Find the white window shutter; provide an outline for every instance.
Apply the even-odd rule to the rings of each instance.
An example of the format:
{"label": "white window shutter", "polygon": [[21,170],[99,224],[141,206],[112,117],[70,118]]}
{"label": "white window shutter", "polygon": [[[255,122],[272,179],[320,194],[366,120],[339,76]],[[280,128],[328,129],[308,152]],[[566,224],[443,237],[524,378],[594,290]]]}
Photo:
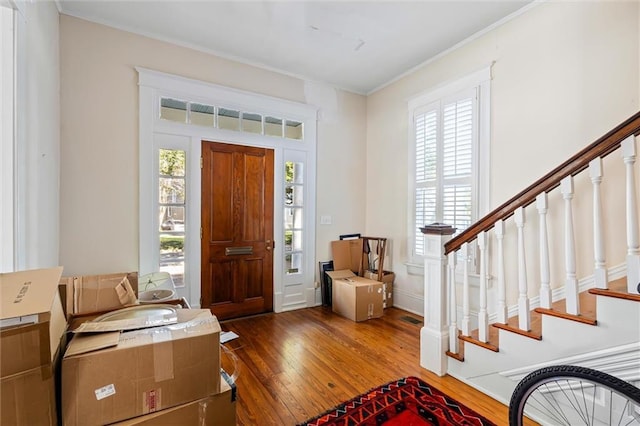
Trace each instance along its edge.
{"label": "white window shutter", "polygon": [[443,186],[442,197],[443,214],[442,221],[455,227],[458,233],[470,226],[473,217],[472,200],[472,188],[474,137],[473,133],[474,127],[474,105],[475,97],[465,97],[443,105],[443,131],[442,142],[443,146],[442,175],[442,182]]}
{"label": "white window shutter", "polygon": [[424,254],[424,242],[420,227],[435,222],[441,222],[454,226],[457,234],[470,226],[474,218],[473,194],[474,158],[477,138],[474,134],[476,128],[477,110],[475,90],[470,90],[448,99],[431,104],[414,112],[415,145],[414,244],[414,255],[420,256]]}
{"label": "white window shutter", "polygon": [[437,166],[436,159],[438,124],[438,109],[430,109],[425,112],[416,114],[414,118],[416,152],[415,153],[415,182],[414,215],[415,219],[414,226],[414,234],[415,242],[414,249],[415,255],[424,255],[424,242],[420,228],[436,221],[436,190]]}

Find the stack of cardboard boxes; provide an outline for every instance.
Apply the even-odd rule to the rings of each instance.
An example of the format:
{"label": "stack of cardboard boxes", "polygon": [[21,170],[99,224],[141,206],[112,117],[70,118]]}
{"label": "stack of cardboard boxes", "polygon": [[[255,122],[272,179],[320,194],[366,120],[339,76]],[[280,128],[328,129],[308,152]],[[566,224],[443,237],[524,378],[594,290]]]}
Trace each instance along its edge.
{"label": "stack of cardboard boxes", "polygon": [[[2,378],[0,424],[16,425],[107,425],[173,425],[178,424],[235,425],[235,384],[220,368],[220,325],[209,310],[179,308],[166,305],[140,305],[100,314],[88,313],[80,308],[103,310],[105,306],[116,308],[136,302],[129,297],[137,290],[136,278],[122,274],[116,280],[109,276],[76,278],[72,291],[57,292],[62,268],[2,274],[0,286],[2,297]],[[67,317],[63,313],[60,293],[66,295]],[[99,293],[106,294],[107,305],[101,304]],[[63,279],[64,288],[75,279]],[[17,311],[13,304],[23,306]],[[82,301],[85,295],[91,303]],[[84,288],[78,281],[88,283]],[[60,379],[56,386],[56,372]]]}
{"label": "stack of cardboard boxes", "polygon": [[1,400],[0,425],[56,425],[57,413],[55,377],[58,367],[60,344],[66,329],[66,321],[58,291],[58,281],[62,272],[62,267],[44,270],[0,274],[0,396]]}
{"label": "stack of cardboard boxes", "polygon": [[[373,318],[380,318],[383,314],[383,309],[392,306],[394,273],[383,270],[383,263],[385,254],[386,238],[362,237],[361,238],[345,239],[331,242],[334,271],[327,272],[331,285],[331,303],[333,312],[337,313],[354,321],[363,321]],[[377,257],[371,260],[370,253],[375,253]],[[377,265],[378,269],[371,269]]]}

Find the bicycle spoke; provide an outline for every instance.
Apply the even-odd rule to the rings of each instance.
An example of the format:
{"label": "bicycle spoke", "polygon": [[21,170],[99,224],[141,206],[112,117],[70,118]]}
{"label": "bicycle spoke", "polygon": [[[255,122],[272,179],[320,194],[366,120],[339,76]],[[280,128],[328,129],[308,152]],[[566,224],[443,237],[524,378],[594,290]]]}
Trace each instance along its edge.
{"label": "bicycle spoke", "polygon": [[522,426],[524,415],[544,425],[558,426],[563,425],[576,426],[583,425],[588,426],[617,425],[622,426],[640,425],[640,389],[623,380],[605,373],[584,367],[565,365],[559,365],[541,368],[530,373],[519,382],[514,391],[510,402],[509,415],[510,426]]}

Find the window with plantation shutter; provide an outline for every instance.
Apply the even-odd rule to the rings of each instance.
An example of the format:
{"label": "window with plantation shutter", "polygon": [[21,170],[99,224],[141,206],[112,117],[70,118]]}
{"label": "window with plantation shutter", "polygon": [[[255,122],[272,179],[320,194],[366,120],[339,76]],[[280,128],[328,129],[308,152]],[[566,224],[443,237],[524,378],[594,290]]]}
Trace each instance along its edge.
{"label": "window with plantation shutter", "polygon": [[[483,206],[479,206],[480,192],[484,192],[486,198],[486,170],[481,171],[481,165],[488,165],[488,83],[483,85],[476,82],[465,87],[455,83],[451,90],[441,89],[435,93],[420,97],[410,102],[411,136],[415,145],[413,175],[411,179],[413,196],[411,209],[410,262],[419,263],[425,253],[424,237],[419,228],[435,222],[448,224],[456,228],[456,234],[461,232],[478,219]],[[481,149],[481,144],[485,144],[485,150]],[[487,97],[482,103],[481,96]]]}

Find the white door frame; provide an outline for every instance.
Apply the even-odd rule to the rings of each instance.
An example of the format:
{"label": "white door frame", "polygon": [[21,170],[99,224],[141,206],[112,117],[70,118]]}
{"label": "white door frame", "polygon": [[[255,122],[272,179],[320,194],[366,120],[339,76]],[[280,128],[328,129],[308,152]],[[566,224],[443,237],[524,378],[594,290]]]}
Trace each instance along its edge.
{"label": "white door frame", "polygon": [[[143,68],[136,67],[139,76],[139,274],[157,271],[159,266],[159,254],[156,176],[157,178],[157,150],[161,147],[185,149],[187,157],[187,220],[185,254],[185,287],[177,289],[179,295],[188,299],[192,307],[199,307],[201,294],[200,281],[201,248],[199,232],[201,223],[201,202],[200,161],[202,140],[274,149],[274,239],[276,243],[274,250],[274,311],[278,312],[313,306],[316,300],[315,278],[316,144],[317,108],[308,105],[225,87]],[[160,102],[161,98],[172,98],[297,121],[303,123],[303,140],[298,140],[169,121],[160,118]],[[298,160],[305,157],[304,230],[304,270],[297,281],[285,276],[283,243],[284,235],[284,163],[292,158]]]}

